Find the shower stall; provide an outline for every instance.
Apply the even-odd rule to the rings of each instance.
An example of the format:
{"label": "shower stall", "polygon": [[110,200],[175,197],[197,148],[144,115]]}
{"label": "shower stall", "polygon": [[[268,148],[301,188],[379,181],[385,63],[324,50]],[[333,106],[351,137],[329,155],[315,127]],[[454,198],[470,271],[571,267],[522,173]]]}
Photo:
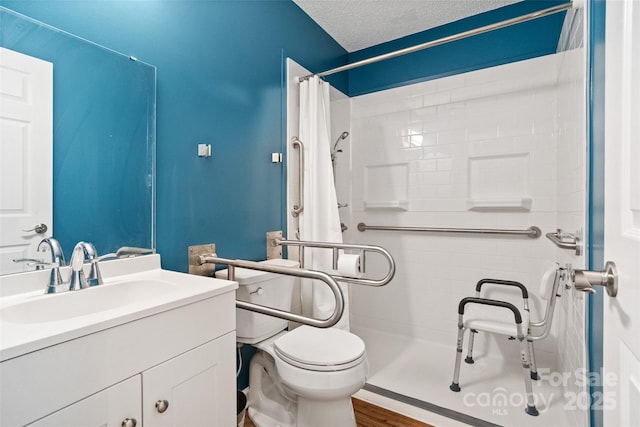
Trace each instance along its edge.
{"label": "shower stall", "polygon": [[[535,345],[541,379],[533,386],[539,417],[524,414],[518,345],[509,340],[481,335],[475,338],[474,365],[462,365],[461,394],[449,390],[454,368],[457,326],[457,305],[462,298],[474,295],[476,282],[484,277],[519,281],[529,288],[533,321],[545,310],[538,289],[543,272],[554,262],[576,268],[586,267],[584,252],[556,247],[544,234],[560,230],[583,246],[586,215],[586,59],[583,9],[574,9],[567,13],[557,53],[350,98],[331,88],[331,143],[337,202],[345,206],[339,209],[340,221],[348,227],[343,233],[344,242],[379,245],[390,251],[397,263],[396,277],[384,288],[349,286],[349,328],[365,341],[371,369],[362,395],[375,403],[398,402],[410,416],[415,408],[464,423],[476,425],[589,425],[589,408],[579,403],[589,396],[580,374],[588,366],[585,345],[585,296],[563,282],[550,336]],[[298,78],[309,73],[299,65],[288,59],[287,88],[287,141],[297,135]],[[288,143],[288,206],[297,198],[297,152]],[[525,231],[511,234],[420,232],[412,228],[500,229]],[[368,262],[367,269],[373,276],[383,274],[384,263]],[[299,224],[289,214],[288,233],[292,239]],[[533,238],[525,232],[536,226],[543,234]],[[305,311],[304,300],[298,294],[296,310]],[[490,298],[509,298],[508,294],[492,293]]]}

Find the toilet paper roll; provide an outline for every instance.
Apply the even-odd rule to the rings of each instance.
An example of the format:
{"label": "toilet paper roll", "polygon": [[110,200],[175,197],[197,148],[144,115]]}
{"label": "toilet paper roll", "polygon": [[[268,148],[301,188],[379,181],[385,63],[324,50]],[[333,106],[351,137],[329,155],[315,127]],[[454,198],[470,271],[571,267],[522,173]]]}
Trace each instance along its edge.
{"label": "toilet paper roll", "polygon": [[340,254],[338,260],[338,272],[341,276],[355,278],[360,278],[364,275],[361,270],[361,259],[360,255],[356,254]]}

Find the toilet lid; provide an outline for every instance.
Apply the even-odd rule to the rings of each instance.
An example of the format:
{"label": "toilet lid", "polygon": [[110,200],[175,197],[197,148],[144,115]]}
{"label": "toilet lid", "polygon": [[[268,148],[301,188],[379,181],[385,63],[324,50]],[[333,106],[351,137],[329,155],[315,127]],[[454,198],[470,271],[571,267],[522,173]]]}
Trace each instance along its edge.
{"label": "toilet lid", "polygon": [[353,334],[343,330],[330,328],[322,329],[303,325],[275,340],[274,345],[276,354],[286,362],[304,369],[324,371],[329,370],[338,370],[347,369],[360,363],[365,358],[365,344],[360,338]]}

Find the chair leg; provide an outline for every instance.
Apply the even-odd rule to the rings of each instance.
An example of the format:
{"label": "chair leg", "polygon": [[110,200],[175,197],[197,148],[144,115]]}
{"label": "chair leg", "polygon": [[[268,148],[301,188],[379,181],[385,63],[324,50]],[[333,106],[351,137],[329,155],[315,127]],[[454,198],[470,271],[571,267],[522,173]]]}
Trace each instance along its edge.
{"label": "chair leg", "polygon": [[460,315],[458,326],[458,330],[457,343],[455,364],[453,380],[450,386],[450,390],[457,392],[461,390],[459,386],[459,378],[461,361],[463,349],[463,343],[464,329],[462,321]]}
{"label": "chair leg", "polygon": [[535,358],[534,348],[533,345],[533,341],[529,340],[527,340],[529,349],[530,359],[530,363],[531,367],[530,376],[532,380],[539,380],[540,378],[537,372],[537,368]]}
{"label": "chair leg", "polygon": [[473,329],[470,329],[469,335],[470,335],[469,339],[468,352],[467,356],[465,359],[465,363],[469,364],[473,364],[474,363],[473,356],[474,336],[479,332]]}
{"label": "chair leg", "polygon": [[525,410],[526,413],[530,415],[535,416],[540,415],[535,406],[535,404],[531,380],[531,368],[529,362],[529,348],[528,344],[523,337],[519,339],[521,347],[521,357],[524,374],[525,389],[526,395],[527,407]]}

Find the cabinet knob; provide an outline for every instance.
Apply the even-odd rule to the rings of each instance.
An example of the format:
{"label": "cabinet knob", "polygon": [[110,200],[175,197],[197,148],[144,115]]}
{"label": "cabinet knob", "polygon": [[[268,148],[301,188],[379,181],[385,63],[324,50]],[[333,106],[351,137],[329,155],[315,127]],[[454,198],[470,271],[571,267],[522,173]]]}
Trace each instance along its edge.
{"label": "cabinet knob", "polygon": [[125,418],[122,422],[121,426],[124,427],[136,427],[137,423],[136,419],[134,418]]}
{"label": "cabinet knob", "polygon": [[159,413],[163,413],[167,410],[169,406],[169,402],[166,400],[158,400],[155,405],[156,408]]}

